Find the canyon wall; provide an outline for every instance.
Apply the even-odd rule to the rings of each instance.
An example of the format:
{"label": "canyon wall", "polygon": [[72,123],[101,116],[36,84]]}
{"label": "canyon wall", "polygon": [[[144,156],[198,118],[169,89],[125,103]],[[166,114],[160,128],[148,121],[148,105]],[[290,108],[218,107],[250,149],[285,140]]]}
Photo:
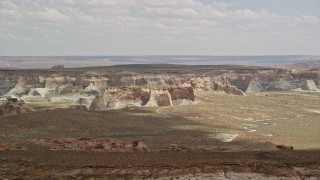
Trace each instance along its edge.
{"label": "canyon wall", "polygon": [[13,97],[17,97],[23,100],[27,103],[36,102],[49,103],[65,103],[74,108],[80,107],[92,110],[99,110],[116,109],[128,107],[143,107],[171,106],[183,104],[191,104],[197,101],[197,93],[198,91],[219,93],[244,96],[248,93],[264,91],[294,90],[319,92],[320,76],[319,71],[310,71],[296,72],[291,70],[283,69],[267,69],[223,69],[207,70],[204,72],[197,72],[182,70],[169,72],[165,70],[132,72],[128,71],[115,72],[101,71],[39,71],[0,71],[0,94],[2,98]]}

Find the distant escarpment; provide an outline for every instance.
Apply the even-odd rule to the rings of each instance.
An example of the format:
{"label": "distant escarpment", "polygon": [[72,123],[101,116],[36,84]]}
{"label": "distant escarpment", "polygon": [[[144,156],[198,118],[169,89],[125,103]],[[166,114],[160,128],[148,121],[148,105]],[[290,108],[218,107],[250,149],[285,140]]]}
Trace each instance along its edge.
{"label": "distant escarpment", "polygon": [[270,68],[234,66],[170,66],[160,67],[152,66],[152,69],[143,69],[143,64],[139,69],[137,65],[132,67],[109,67],[104,69],[103,67],[96,68],[72,69],[63,68],[59,69],[41,70],[0,71],[0,94],[3,98],[1,102],[6,102],[6,98],[11,97],[16,97],[22,100],[27,104],[37,103],[41,107],[54,108],[59,107],[95,110],[101,111],[111,109],[116,109],[128,107],[147,107],[170,106],[190,104],[194,104],[198,101],[197,96],[198,92],[212,92],[229,95],[239,95],[244,96],[248,93],[264,91],[292,91],[290,90],[302,91],[319,92],[320,78],[320,71],[314,70],[292,70],[276,68]]}

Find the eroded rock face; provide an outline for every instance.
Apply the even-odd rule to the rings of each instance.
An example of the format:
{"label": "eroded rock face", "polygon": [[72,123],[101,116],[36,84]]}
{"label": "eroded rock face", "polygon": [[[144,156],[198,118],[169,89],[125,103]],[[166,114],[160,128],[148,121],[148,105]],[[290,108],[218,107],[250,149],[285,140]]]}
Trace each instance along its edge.
{"label": "eroded rock face", "polygon": [[312,80],[308,80],[307,79],[306,84],[305,86],[306,90],[313,91],[320,91],[320,90],[317,86],[315,82]]}
{"label": "eroded rock face", "polygon": [[[133,106],[146,106],[150,107],[180,105],[183,104],[192,104],[197,101],[195,91],[209,92],[211,91],[224,94],[239,95],[243,96],[247,93],[265,91],[289,91],[293,90],[300,91],[320,92],[320,72],[315,70],[311,71],[302,71],[272,68],[262,69],[243,69],[215,69],[206,73],[183,71],[179,72],[162,70],[152,71],[147,73],[138,72],[122,71],[118,73],[112,73],[97,71],[90,71],[84,72],[80,71],[60,72],[26,71],[12,71],[0,72],[0,92],[3,97],[16,96],[27,102],[58,103],[68,103],[66,107],[73,105],[85,105],[89,108],[92,103],[92,109],[116,109]],[[104,101],[105,107],[102,106],[102,101],[94,98],[100,95],[105,96]],[[81,103],[77,102],[81,98],[86,99],[87,103]]]}
{"label": "eroded rock face", "polygon": [[280,150],[293,150],[293,147],[292,146],[278,145],[275,147]]}
{"label": "eroded rock face", "polygon": [[64,69],[65,68],[64,65],[54,65],[56,66],[52,66],[51,69],[56,69],[54,70],[60,69]]}
{"label": "eroded rock face", "polygon": [[83,138],[81,139],[45,139],[35,140],[30,143],[32,143],[46,146],[47,147],[51,150],[76,150],[97,151],[118,152],[146,152],[150,151],[146,145],[143,142],[139,141],[124,141],[109,139],[89,139]]}
{"label": "eroded rock face", "polygon": [[107,98],[108,96],[108,100],[106,103],[109,109],[116,109],[133,106],[140,107],[138,106],[143,106],[149,102],[150,96],[149,90],[147,88],[135,87],[110,87],[112,88],[107,88],[104,93]]}
{"label": "eroded rock face", "polygon": [[173,105],[171,95],[167,89],[151,89],[149,94],[150,96],[148,103],[145,105],[150,107],[165,106],[171,106]]}
{"label": "eroded rock face", "polygon": [[186,88],[178,87],[122,87],[118,87],[116,88],[108,88],[104,95],[108,97],[108,101],[106,103],[108,108],[113,109],[133,106],[138,107],[144,106],[149,107],[168,106],[172,106],[175,101],[182,100],[186,100],[195,101],[195,95],[192,87],[184,87]]}
{"label": "eroded rock face", "polygon": [[86,105],[90,104],[89,100],[85,98],[79,98],[76,103],[79,105]]}
{"label": "eroded rock face", "polygon": [[187,87],[183,88],[179,87],[177,88],[169,88],[168,90],[171,96],[171,98],[173,101],[181,99],[185,99],[194,101],[195,100],[195,96],[194,91],[192,87]]}
{"label": "eroded rock face", "polygon": [[83,105],[73,105],[69,106],[69,109],[73,109],[82,110],[88,110],[87,106]]}
{"label": "eroded rock face", "polygon": [[89,108],[89,110],[94,111],[103,111],[107,110],[106,104],[105,103],[105,99],[103,95],[97,95],[95,99],[92,102]]}
{"label": "eroded rock face", "polygon": [[215,83],[213,85],[213,90],[220,92],[225,92],[223,93],[237,95],[245,96],[245,93],[241,90],[234,86],[228,85],[222,85]]}
{"label": "eroded rock face", "polygon": [[6,103],[2,104],[0,107],[0,116],[6,116],[13,115],[30,112],[35,111],[32,107],[28,106],[24,101],[20,100],[17,98],[8,98]]}
{"label": "eroded rock face", "polygon": [[249,83],[247,88],[246,88],[245,92],[259,92],[263,90],[263,88],[261,84],[258,80],[254,79],[252,79]]}
{"label": "eroded rock face", "polygon": [[189,147],[173,144],[166,146],[160,151],[165,152],[219,152],[234,151],[232,150],[227,148],[221,147]]}
{"label": "eroded rock face", "polygon": [[63,95],[73,93],[79,93],[83,94],[96,95],[101,93],[101,90],[104,90],[107,84],[108,79],[104,76],[92,75],[93,77],[89,76],[86,74],[78,76],[60,75],[55,74],[41,75],[30,73],[31,74],[21,75],[19,77],[13,76],[10,83],[10,79],[4,79],[4,82],[8,80],[8,84],[1,89],[6,89],[6,87],[14,87],[1,94],[5,96],[16,95],[22,96],[25,95],[32,95],[30,96],[37,95],[43,96],[50,95]]}
{"label": "eroded rock face", "polygon": [[13,88],[15,87],[18,81],[18,75],[16,75],[13,73],[7,73],[9,74],[0,75],[0,96],[1,96],[7,93]]}
{"label": "eroded rock face", "polygon": [[234,78],[230,79],[231,83],[232,84],[242,91],[246,93],[253,92],[260,92],[264,89],[263,88],[260,82],[260,81],[252,76],[248,75],[249,76],[237,77],[232,77]]}
{"label": "eroded rock face", "polygon": [[168,94],[161,94],[157,96],[156,95],[155,99],[157,103],[158,106],[172,106],[172,100],[170,95]]}

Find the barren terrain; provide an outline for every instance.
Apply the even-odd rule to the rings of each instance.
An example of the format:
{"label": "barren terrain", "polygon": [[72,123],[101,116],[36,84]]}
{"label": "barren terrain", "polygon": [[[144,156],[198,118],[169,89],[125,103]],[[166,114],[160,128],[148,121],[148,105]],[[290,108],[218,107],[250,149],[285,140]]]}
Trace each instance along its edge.
{"label": "barren terrain", "polygon": [[[38,178],[59,177],[69,178],[78,177],[86,178],[90,177],[101,178],[105,177],[114,178],[149,178],[172,177],[185,175],[185,178],[207,178],[215,176],[228,179],[228,175],[220,174],[218,172],[228,172],[231,179],[245,175],[252,178],[283,177],[300,178],[297,168],[306,168],[306,176],[319,177],[319,159],[320,140],[319,136],[320,122],[319,115],[316,111],[320,106],[320,95],[316,93],[278,92],[270,92],[266,93],[253,93],[245,96],[208,94],[199,96],[204,100],[196,104],[170,107],[144,108],[131,108],[98,112],[82,110],[60,109],[36,112],[0,118],[1,124],[1,143],[12,142],[23,150],[0,151],[0,158],[2,162],[2,176],[12,178],[33,176]],[[85,138],[111,138],[121,140],[140,140],[152,151],[148,153],[114,153],[87,151],[51,151],[44,146],[25,143],[37,139]],[[187,147],[219,147],[227,150],[214,152],[160,152],[166,145],[175,144]],[[278,151],[274,144],[281,144],[294,147],[295,151]],[[241,174],[232,174],[236,172]]]}
{"label": "barren terrain", "polygon": [[169,179],[173,178],[190,179],[320,179],[320,113],[319,72],[303,70],[295,73],[291,70],[236,66],[214,66],[206,68],[202,66],[194,67],[162,65],[148,65],[144,71],[137,65],[106,68],[61,69],[45,75],[47,71],[2,71],[3,83],[1,87],[2,99],[0,122],[0,177],[6,179],[115,179]]}

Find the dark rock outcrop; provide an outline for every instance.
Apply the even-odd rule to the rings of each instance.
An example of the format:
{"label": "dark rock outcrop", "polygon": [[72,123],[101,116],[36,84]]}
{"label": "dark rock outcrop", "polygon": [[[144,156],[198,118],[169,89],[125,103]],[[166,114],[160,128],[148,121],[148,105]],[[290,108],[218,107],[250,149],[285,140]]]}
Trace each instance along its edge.
{"label": "dark rock outcrop", "polygon": [[20,100],[17,98],[8,98],[6,103],[3,104],[0,108],[0,116],[4,116],[13,115],[24,113],[35,111],[32,107],[28,106],[24,101]]}
{"label": "dark rock outcrop", "polygon": [[223,92],[227,94],[239,95],[244,96],[245,96],[245,93],[241,90],[236,87],[237,86],[226,85],[222,85],[215,83],[213,83],[213,87],[212,87],[214,91]]}
{"label": "dark rock outcrop", "polygon": [[54,70],[64,69],[65,68],[64,65],[56,65],[50,68]]}
{"label": "dark rock outcrop", "polygon": [[105,103],[104,96],[102,95],[97,95],[93,101],[92,102],[89,108],[89,110],[94,111],[103,111],[107,110],[106,104]]}
{"label": "dark rock outcrop", "polygon": [[59,150],[57,151],[66,150],[76,150],[95,151],[116,152],[148,152],[150,151],[146,145],[141,141],[125,141],[109,139],[92,139],[88,138],[74,139],[71,138],[67,139],[46,139],[34,140],[29,143],[47,146],[50,150]]}
{"label": "dark rock outcrop", "polygon": [[278,145],[275,147],[280,150],[293,150],[293,147],[292,146]]}
{"label": "dark rock outcrop", "polygon": [[168,89],[169,92],[171,96],[172,101],[178,100],[181,99],[185,99],[194,101],[195,100],[195,96],[194,91],[192,87],[182,87],[172,88],[172,87]]}
{"label": "dark rock outcrop", "polygon": [[167,95],[169,94],[161,94],[157,96],[156,96],[155,100],[157,101],[157,105],[160,106],[171,106],[172,104],[171,98]]}
{"label": "dark rock outcrop", "polygon": [[85,110],[88,110],[87,106],[83,105],[71,105],[70,104],[69,109]]}

